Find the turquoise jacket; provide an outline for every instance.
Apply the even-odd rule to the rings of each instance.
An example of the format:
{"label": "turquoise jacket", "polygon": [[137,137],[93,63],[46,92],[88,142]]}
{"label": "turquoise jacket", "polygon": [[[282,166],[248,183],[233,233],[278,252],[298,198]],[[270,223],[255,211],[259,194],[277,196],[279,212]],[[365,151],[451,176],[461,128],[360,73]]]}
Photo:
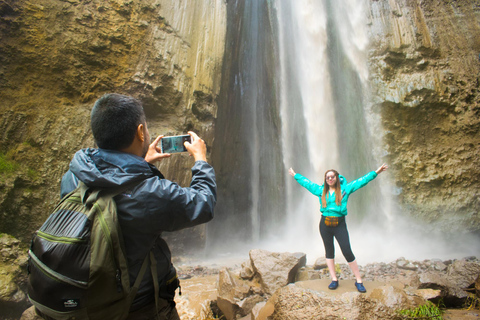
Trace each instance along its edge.
{"label": "turquoise jacket", "polygon": [[294,177],[298,183],[320,199],[320,210],[323,216],[332,216],[341,217],[347,215],[347,202],[349,197],[352,193],[368,184],[371,181],[377,177],[377,173],[373,171],[360,178],[349,183],[346,180],[342,175],[339,174],[341,191],[343,196],[340,207],[335,203],[335,192],[326,195],[326,207],[322,206],[321,196],[322,196],[324,185],[319,185],[312,182],[300,174],[296,173]]}

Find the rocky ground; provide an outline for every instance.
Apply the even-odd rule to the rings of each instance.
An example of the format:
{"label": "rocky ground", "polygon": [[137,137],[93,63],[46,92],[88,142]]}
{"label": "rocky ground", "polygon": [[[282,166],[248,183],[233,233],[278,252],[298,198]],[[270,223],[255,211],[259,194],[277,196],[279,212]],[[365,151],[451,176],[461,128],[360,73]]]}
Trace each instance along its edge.
{"label": "rocky ground", "polygon": [[[249,256],[236,259],[223,259],[215,262],[175,260],[182,288],[182,294],[176,296],[177,306],[182,320],[211,319],[273,320],[294,319],[336,319],[340,316],[346,319],[400,319],[397,310],[414,308],[432,301],[445,310],[443,319],[479,319],[480,261],[475,256],[461,259],[412,261],[403,258],[387,263],[373,263],[359,266],[368,292],[364,295],[356,291],[353,278],[346,263],[340,263],[336,266],[340,281],[340,287],[334,291],[326,289],[330,281],[324,259],[319,259],[312,265],[306,265],[306,255],[302,253],[279,253],[256,249],[250,251]],[[26,293],[26,250],[18,239],[5,235],[0,235],[0,320],[17,320],[30,306]],[[22,320],[32,319],[24,316]]]}
{"label": "rocky ground", "polygon": [[[178,269],[182,283],[182,296],[177,296],[177,304],[183,320],[196,319],[210,319],[214,317],[229,319],[266,319],[268,313],[268,319],[304,319],[334,319],[340,313],[346,319],[402,319],[395,310],[410,309],[430,301],[440,306],[444,312],[443,319],[460,319],[467,320],[480,318],[480,312],[478,308],[478,277],[480,273],[480,262],[475,256],[456,260],[436,260],[410,261],[402,257],[389,263],[372,263],[360,267],[367,290],[366,295],[356,292],[353,278],[347,264],[343,263],[337,264],[340,283],[339,289],[333,291],[326,289],[330,281],[324,260],[320,259],[313,265],[305,265],[299,268],[294,262],[292,270],[298,269],[293,280],[288,278],[288,272],[281,271],[286,257],[295,257],[288,254],[270,253],[252,249],[262,254],[254,258],[250,252],[250,261],[238,262],[227,267],[220,265],[197,266],[181,265]],[[338,305],[344,306],[348,312],[339,311]],[[264,274],[258,274],[268,270],[270,279]],[[254,259],[261,259],[263,266],[257,261],[255,266]],[[285,284],[294,280],[294,285]],[[296,258],[298,263],[304,258]]]}

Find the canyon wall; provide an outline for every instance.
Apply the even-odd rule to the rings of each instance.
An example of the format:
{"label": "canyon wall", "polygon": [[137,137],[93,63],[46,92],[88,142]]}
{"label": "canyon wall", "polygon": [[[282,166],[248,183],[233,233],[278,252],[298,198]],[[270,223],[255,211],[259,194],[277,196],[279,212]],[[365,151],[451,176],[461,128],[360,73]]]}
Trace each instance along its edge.
{"label": "canyon wall", "polygon": [[369,106],[373,116],[380,117],[383,125],[383,153],[390,165],[396,189],[391,192],[397,193],[404,214],[410,214],[444,230],[478,231],[480,227],[480,97],[479,93],[480,79],[480,1],[472,0],[461,1],[445,0],[386,0],[382,1],[370,1],[368,24],[370,43],[369,56],[370,84],[372,88]]}
{"label": "canyon wall", "polygon": [[[26,242],[31,238],[31,234],[45,219],[59,197],[60,180],[76,150],[94,145],[89,126],[89,114],[95,100],[106,92],[116,92],[135,96],[143,101],[152,138],[160,134],[169,135],[194,130],[211,146],[213,142],[213,121],[216,116],[222,62],[225,43],[226,17],[226,3],[222,0],[191,1],[185,0],[149,0],[143,1],[113,0],[44,0],[40,1],[0,0],[0,233],[8,233]],[[190,168],[194,161],[187,155],[181,153],[163,161],[158,165],[166,177],[188,187],[191,175]]]}

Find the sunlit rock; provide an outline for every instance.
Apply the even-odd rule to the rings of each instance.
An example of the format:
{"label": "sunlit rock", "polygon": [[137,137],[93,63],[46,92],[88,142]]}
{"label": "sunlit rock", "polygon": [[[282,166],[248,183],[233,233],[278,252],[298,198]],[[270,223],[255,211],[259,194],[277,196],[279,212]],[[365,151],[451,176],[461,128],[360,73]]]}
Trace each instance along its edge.
{"label": "sunlit rock", "polygon": [[267,294],[273,294],[277,289],[295,281],[295,276],[299,269],[306,265],[306,255],[302,253],[293,254],[291,253],[277,253],[259,249],[254,249],[249,252],[252,265],[256,273],[259,275],[262,286]]}

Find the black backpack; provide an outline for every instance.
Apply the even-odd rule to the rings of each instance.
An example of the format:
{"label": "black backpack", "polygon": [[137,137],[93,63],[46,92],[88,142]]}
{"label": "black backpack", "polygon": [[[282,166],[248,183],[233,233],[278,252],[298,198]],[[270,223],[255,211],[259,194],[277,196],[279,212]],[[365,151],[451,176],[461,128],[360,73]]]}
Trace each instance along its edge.
{"label": "black backpack", "polygon": [[[152,250],[145,258],[134,285],[130,288],[128,267],[121,232],[117,218],[116,204],[113,197],[128,188],[112,190],[91,190],[80,181],[79,187],[63,198],[46,221],[34,235],[29,252],[28,271],[28,295],[30,300],[41,313],[48,317],[56,319],[123,319],[128,316],[129,310],[147,268],[150,263],[152,273],[156,273],[155,260]],[[175,282],[175,290],[178,286],[178,279],[175,274],[170,283]],[[158,300],[158,281],[154,275],[155,286]]]}

